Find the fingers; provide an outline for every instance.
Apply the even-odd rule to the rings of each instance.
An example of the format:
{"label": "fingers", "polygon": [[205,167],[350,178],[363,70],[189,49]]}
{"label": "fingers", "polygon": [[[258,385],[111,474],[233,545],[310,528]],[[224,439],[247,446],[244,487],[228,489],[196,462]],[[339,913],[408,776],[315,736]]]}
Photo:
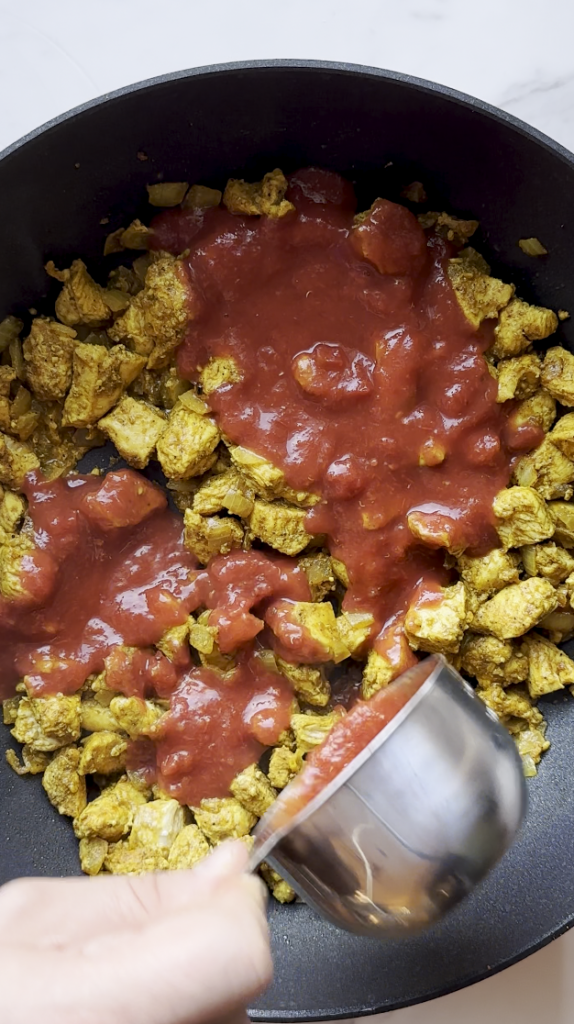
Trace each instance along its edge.
{"label": "fingers", "polygon": [[147,926],[135,932],[96,937],[78,950],[73,975],[84,1005],[94,999],[105,1024],[197,1024],[243,1013],[248,1002],[268,985],[272,971],[263,889],[260,880],[246,875],[225,880],[207,899],[198,900],[195,906],[150,921]]}
{"label": "fingers", "polygon": [[133,929],[142,926],[155,917],[180,911],[195,902],[199,896],[207,898],[226,878],[239,876],[245,869],[249,854],[243,843],[229,842],[221,845],[206,860],[190,871],[168,872],[137,877],[103,876],[97,878],[41,879],[19,879],[0,888],[0,935],[10,934],[13,942],[21,942],[47,948],[62,948],[72,942],[113,930]]}

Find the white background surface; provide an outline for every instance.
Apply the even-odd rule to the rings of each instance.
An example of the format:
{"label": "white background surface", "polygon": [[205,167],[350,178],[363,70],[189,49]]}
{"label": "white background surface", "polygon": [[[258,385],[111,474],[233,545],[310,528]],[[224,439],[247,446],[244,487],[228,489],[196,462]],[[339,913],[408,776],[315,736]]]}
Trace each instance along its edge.
{"label": "white background surface", "polygon": [[[512,111],[574,150],[574,3],[570,0],[357,0],[291,0],[284,4],[253,0],[44,0],[0,0],[0,149],[48,119],[84,101],[125,84],[170,71],[217,62],[257,58],[300,57],[365,63],[429,78],[473,94]],[[386,1015],[380,1024],[574,1024],[574,931],[523,962],[482,983],[439,1000]]]}

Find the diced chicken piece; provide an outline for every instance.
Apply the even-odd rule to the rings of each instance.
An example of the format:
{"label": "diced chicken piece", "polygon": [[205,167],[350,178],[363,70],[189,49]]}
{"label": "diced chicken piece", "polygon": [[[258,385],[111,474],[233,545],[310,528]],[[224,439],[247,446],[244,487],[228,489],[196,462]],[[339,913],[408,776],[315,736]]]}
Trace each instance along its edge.
{"label": "diced chicken piece", "polygon": [[110,774],[122,771],[125,767],[127,744],[125,738],[115,732],[105,731],[98,731],[87,737],[83,742],[79,762],[79,771],[82,775],[98,773],[103,774]]}
{"label": "diced chicken piece", "polygon": [[197,621],[191,616],[189,616],[188,623],[188,634],[190,643],[194,648],[200,652],[208,655],[212,653],[217,640],[218,631],[217,627],[213,627]]}
{"label": "diced chicken piece", "polygon": [[103,346],[84,343],[78,343],[73,353],[73,371],[71,388],[65,401],[62,420],[62,426],[85,427],[95,423],[105,415],[119,400],[125,388],[129,386],[145,365],[145,358],[128,351],[123,345],[116,345],[109,351]]}
{"label": "diced chicken piece", "polygon": [[281,746],[274,749],[272,752],[269,764],[268,775],[270,783],[277,789],[282,789],[298,774],[302,767],[303,763],[302,755],[300,751],[292,751],[286,746]]}
{"label": "diced chicken piece", "polygon": [[93,876],[97,875],[102,869],[108,850],[108,841],[98,838],[87,839],[85,838],[80,840],[79,845],[80,864],[83,872],[88,875]]}
{"label": "diced chicken piece", "polygon": [[337,624],[340,636],[343,642],[347,647],[353,657],[359,657],[365,645],[371,634],[374,623],[374,618],[370,613],[362,612],[343,612],[337,619]]}
{"label": "diced chicken piece", "polygon": [[468,619],[467,600],[464,584],[460,582],[452,586],[441,589],[442,593],[435,601],[426,603],[414,602],[408,609],[405,622],[405,633],[412,649],[430,652],[454,652],[458,651]]}
{"label": "diced chicken piece", "polygon": [[9,491],[5,491],[0,502],[0,544],[6,543],[17,529],[23,519],[26,509],[26,505],[24,499],[20,496]]}
{"label": "diced chicken piece", "polygon": [[467,319],[477,329],[485,318],[496,318],[500,310],[510,302],[514,293],[514,285],[507,284],[482,272],[468,259],[458,257],[448,261],[448,276],[460,308]]}
{"label": "diced chicken piece", "polygon": [[556,417],[556,401],[546,390],[540,389],[531,397],[520,402],[509,417],[509,423],[517,429],[532,424],[540,426],[545,433],[549,431]]}
{"label": "diced chicken piece", "polygon": [[128,308],[109,330],[109,335],[112,340],[125,343],[137,353],[146,358],[148,368],[157,369],[168,365],[172,355],[183,339],[188,325],[198,312],[199,304],[181,261],[165,253],[153,261],[147,269],[144,288],[132,300]]}
{"label": "diced chicken piece", "polygon": [[268,500],[278,497],[282,497],[293,504],[305,508],[311,507],[320,500],[318,496],[309,492],[292,489],[286,484],[283,472],[264,457],[242,446],[229,446],[229,454],[233,464],[252,487],[258,495]]}
{"label": "diced chicken piece", "polygon": [[511,728],[508,722],[506,725],[513,737],[523,764],[523,769],[525,777],[534,777],[537,773],[536,766],[539,762],[542,754],[551,746],[546,737],[546,722],[541,722],[539,726],[534,729],[520,719],[516,719]]}
{"label": "diced chicken piece", "polygon": [[512,358],[501,360],[497,366],[498,384],[497,402],[502,403],[514,399],[525,399],[531,397],[537,390],[539,385],[541,368],[541,361],[537,354],[529,353]]}
{"label": "diced chicken piece", "polygon": [[303,637],[304,647],[310,641],[314,651],[306,660],[333,661],[337,664],[349,656],[349,650],[341,638],[333,608],[330,603],[295,602],[287,601],[283,603],[278,602],[270,607],[265,617],[268,624],[279,639],[288,643],[296,655],[299,641],[293,636],[293,625],[300,627]]}
{"label": "diced chicken piece", "polygon": [[468,587],[480,595],[489,595],[512,583],[519,582],[518,566],[520,559],[517,553],[506,553],[499,549],[495,549],[483,556],[475,556],[461,555],[458,559],[458,567],[461,577]]}
{"label": "diced chicken piece", "polygon": [[202,210],[216,207],[220,205],[222,198],[222,193],[220,190],[197,184],[190,187],[183,201],[182,205],[184,209],[198,209]]}
{"label": "diced chicken piece", "polygon": [[328,554],[318,553],[300,557],[297,564],[305,573],[311,592],[313,601],[322,601],[335,587],[336,579],[332,564],[332,560]]}
{"label": "diced chicken piece", "polygon": [[13,725],[16,721],[19,703],[22,698],[18,696],[6,699],[2,702],[3,724],[6,725]]}
{"label": "diced chicken piece", "polygon": [[[407,514],[407,525],[413,536],[424,545],[435,549],[443,547],[450,553],[457,557],[464,549],[464,544],[457,531],[454,521],[436,511],[413,510]],[[378,528],[378,524],[373,527],[369,526],[365,519],[366,514],[362,514],[365,528]]]}
{"label": "diced chicken piece", "polygon": [[549,392],[551,396],[565,406],[574,406],[574,354],[559,346],[549,348],[546,353],[543,364],[541,378],[543,387]]}
{"label": "diced chicken piece", "polygon": [[194,495],[192,507],[195,512],[201,515],[212,515],[225,509],[233,514],[243,517],[249,516],[253,508],[253,492],[241,474],[234,469],[228,469],[222,472],[206,478]]}
{"label": "diced chicken piece", "polygon": [[264,862],[260,866],[260,872],[275,899],[281,904],[292,902],[296,897],[296,893],[290,885],[269,865]]}
{"label": "diced chicken piece", "polygon": [[0,483],[15,490],[20,489],[27,473],[39,467],[40,462],[36,454],[29,445],[14,439],[8,435],[0,432]]}
{"label": "diced chicken piece", "polygon": [[220,440],[220,433],[213,419],[208,416],[203,416],[187,408],[180,399],[169,415],[168,424],[157,443],[157,454],[162,469],[167,477],[174,480],[182,480],[204,473],[214,462],[213,454]]}
{"label": "diced chicken piece", "polygon": [[268,502],[262,499],[256,499],[249,520],[249,524],[252,534],[271,547],[287,555],[295,556],[305,549],[311,539],[311,535],[305,530],[305,522],[306,514],[305,510],[279,502]]}
{"label": "diced chicken piece", "polygon": [[574,504],[563,501],[553,501],[547,504],[547,508],[554,526],[554,540],[568,549],[574,547]]}
{"label": "diced chicken piece", "polygon": [[524,569],[529,576],[540,576],[547,579],[556,586],[565,580],[574,570],[574,557],[563,548],[551,542],[538,545],[529,545],[522,548],[521,553]]}
{"label": "diced chicken piece", "polygon": [[[543,340],[553,333],[558,325],[558,319],[552,310],[529,304],[515,297],[500,313],[499,320],[494,332],[495,338],[494,344],[491,350],[492,355],[500,359],[518,356],[528,348],[532,342]],[[541,376],[544,385],[544,369]]]}
{"label": "diced chicken piece", "polygon": [[23,354],[26,365],[26,378],[36,397],[41,400],[59,400],[65,396],[71,384],[73,355],[77,340],[76,332],[72,328],[40,316],[32,321],[30,332],[23,345]]}
{"label": "diced chicken piece", "polygon": [[[433,227],[438,234],[457,245],[464,245],[475,232],[479,225],[479,221],[472,219],[462,219],[443,212],[430,211],[419,216],[419,221],[426,229]],[[458,254],[460,257],[484,269],[485,274],[489,272],[489,266],[473,248],[469,247]]]}
{"label": "diced chicken piece", "polygon": [[568,458],[574,460],[574,413],[568,413],[560,418],[548,436],[548,440],[559,449],[562,454]]}
{"label": "diced chicken piece", "polygon": [[288,183],[281,170],[277,169],[264,175],[262,181],[248,184],[245,180],[229,179],[223,195],[223,203],[231,213],[246,215],[264,215],[274,219],[282,217],[294,210],[294,205],[285,199]]}
{"label": "diced chicken piece", "polygon": [[493,503],[493,511],[498,520],[497,531],[504,549],[538,543],[551,537],[554,532],[554,523],[546,504],[539,494],[528,487],[520,487],[514,486],[500,491],[496,496]]}
{"label": "diced chicken piece", "polygon": [[496,682],[487,688],[479,688],[476,695],[502,719],[504,725],[507,717],[523,719],[533,727],[539,726],[543,721],[543,716],[533,704],[527,693],[520,687],[512,687],[505,689]]}
{"label": "diced chicken piece", "polygon": [[574,684],[574,663],[567,654],[541,635],[534,632],[523,639],[521,649],[528,657],[529,664],[528,689],[531,698],[536,699],[544,695],[561,689],[566,685]]}
{"label": "diced chicken piece", "polygon": [[270,783],[267,777],[255,763],[241,772],[231,783],[230,790],[233,796],[252,814],[258,818],[262,817],[275,800],[277,793]]}
{"label": "diced chicken piece", "polygon": [[162,182],[151,184],[146,186],[150,205],[157,207],[174,207],[181,204],[188,190],[188,182]]}
{"label": "diced chicken piece", "polygon": [[574,478],[574,463],[564,455],[549,439],[545,438],[541,444],[532,452],[522,457],[515,465],[512,479],[518,486],[534,488],[544,499],[571,498],[574,489],[572,485]]}
{"label": "diced chicken piece", "polygon": [[202,831],[196,825],[192,824],[186,826],[179,832],[170,848],[168,856],[168,869],[173,870],[190,869],[206,857],[210,851],[210,846]]}
{"label": "diced chicken piece", "polygon": [[85,778],[79,772],[80,753],[77,747],[69,746],[58,751],[44,771],[42,785],[47,794],[50,801],[56,808],[60,814],[76,818],[84,809],[87,801]]}
{"label": "diced chicken piece", "polygon": [[135,697],[117,696],[112,699],[109,710],[116,720],[120,728],[129,734],[131,739],[135,739],[141,736],[147,736],[153,733],[154,728],[163,714],[163,710],[151,701]]}
{"label": "diced chicken piece", "polygon": [[477,679],[480,686],[487,687],[494,683],[506,686],[522,682],[528,678],[528,659],[510,640],[501,640],[493,636],[481,636],[471,633],[466,633],[460,648],[460,665],[467,674]]}
{"label": "diced chicken piece", "polygon": [[166,856],[177,836],[186,825],[186,812],[176,799],[155,799],[136,808],[133,823],[128,842],[130,848],[140,847],[160,852]]}
{"label": "diced chicken piece", "polygon": [[347,569],[344,563],[338,559],[331,556],[331,562],[334,574],[337,580],[347,589],[350,587],[350,581]]}
{"label": "diced chicken piece", "polygon": [[81,703],[80,711],[81,723],[82,729],[87,732],[93,732],[108,731],[115,732],[119,727],[119,723],[109,706],[105,706],[98,701],[93,699],[84,699]]}
{"label": "diced chicken piece", "polygon": [[276,662],[282,674],[289,679],[297,696],[311,706],[324,707],[328,704],[331,693],[331,688],[329,683],[321,669],[308,665],[293,664],[277,657]]}
{"label": "diced chicken piece", "polygon": [[189,624],[186,622],[181,625],[173,627],[166,631],[157,643],[156,646],[169,660],[176,664],[187,665],[189,660]]}
{"label": "diced chicken piece", "polygon": [[57,695],[36,698],[24,697],[19,702],[16,720],[11,733],[18,742],[29,745],[35,751],[50,752],[74,742],[79,738],[81,726],[80,719],[80,697],[76,695],[70,696]]}
{"label": "diced chicken piece", "polygon": [[104,869],[111,874],[120,875],[136,875],[163,870],[167,870],[168,866],[167,858],[161,851],[151,848],[138,847],[134,848],[130,847],[127,841],[123,840],[110,845],[104,861]]}
{"label": "diced chicken piece", "polygon": [[212,393],[220,387],[227,386],[240,382],[243,376],[241,371],[233,358],[229,357],[218,356],[210,358],[207,364],[201,369],[200,376],[200,381],[203,393],[207,396]]}
{"label": "diced chicken piece", "polygon": [[537,577],[533,577],[515,584],[508,586],[480,606],[473,619],[472,627],[475,632],[490,634],[503,640],[521,636],[537,624],[547,614],[556,608],[558,601],[555,589],[548,580]]}
{"label": "diced chicken piece", "polygon": [[0,366],[0,430],[8,432],[11,428],[11,412],[10,391],[11,385],[16,378],[16,374],[14,370],[10,365]]}
{"label": "diced chicken piece", "polygon": [[198,826],[212,844],[216,844],[228,839],[239,838],[248,834],[257,821],[257,817],[232,796],[223,798],[214,798],[202,800],[199,807],[192,807],[193,812]]}
{"label": "diced chicken piece", "polygon": [[100,796],[89,803],[74,820],[74,830],[77,838],[102,838],[109,842],[115,842],[128,834],[133,824],[135,813],[138,807],[146,803],[146,796],[133,785],[127,781],[120,780],[118,783],[105,789]]}
{"label": "diced chicken piece", "polygon": [[329,714],[296,713],[291,716],[291,728],[294,734],[299,753],[304,754],[320,745],[335,725],[345,714],[344,708],[337,706]]}
{"label": "diced chicken piece", "polygon": [[228,554],[231,550],[242,546],[244,533],[243,528],[239,522],[232,517],[202,517],[190,509],[186,509],[184,514],[185,534],[185,545],[198,559],[202,564],[207,564],[212,556],[219,554]]}
{"label": "diced chicken piece", "polygon": [[362,698],[367,700],[380,690],[385,687],[393,680],[415,664],[417,660],[410,647],[405,633],[401,631],[394,635],[395,642],[392,657],[381,653],[373,648],[369,651],[366,664],[363,671],[361,694]]}
{"label": "diced chicken piece", "polygon": [[61,322],[70,327],[80,324],[95,327],[103,326],[111,317],[111,310],[105,299],[105,290],[93,280],[82,260],[76,259],[68,270],[58,271],[51,260],[46,266],[47,273],[64,284],[55,304],[56,315]]}
{"label": "diced chicken piece", "polygon": [[112,441],[122,458],[130,465],[141,470],[146,466],[154,451],[157,443],[166,426],[165,416],[146,403],[125,395],[113,410],[98,422],[98,428]]}

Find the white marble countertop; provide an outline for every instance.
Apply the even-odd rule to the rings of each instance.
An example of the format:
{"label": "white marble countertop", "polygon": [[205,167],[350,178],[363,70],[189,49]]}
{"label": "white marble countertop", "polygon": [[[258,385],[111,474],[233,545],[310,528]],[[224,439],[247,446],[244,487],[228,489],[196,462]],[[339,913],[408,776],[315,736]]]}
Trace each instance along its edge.
{"label": "white marble countertop", "polygon": [[[48,119],[88,99],[128,83],[182,68],[243,59],[291,57],[340,60],[379,66],[428,78],[468,92],[509,110],[574,150],[574,3],[569,0],[488,0],[471,5],[470,0],[290,0],[286,5],[266,5],[260,0],[219,0],[218,4],[192,0],[39,0],[0,0],[0,149]],[[567,968],[574,955],[574,931],[528,959],[482,983],[436,1001],[388,1014],[380,1024],[482,1024],[520,1024],[542,1020],[547,1024],[572,1024],[574,1017],[574,973]]]}

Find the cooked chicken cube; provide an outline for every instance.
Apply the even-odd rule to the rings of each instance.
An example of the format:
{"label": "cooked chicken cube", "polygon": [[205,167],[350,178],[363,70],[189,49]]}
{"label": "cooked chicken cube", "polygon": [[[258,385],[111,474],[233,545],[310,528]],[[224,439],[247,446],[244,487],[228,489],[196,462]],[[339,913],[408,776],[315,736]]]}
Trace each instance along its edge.
{"label": "cooked chicken cube", "polygon": [[448,260],[448,276],[457,300],[465,317],[477,329],[485,318],[496,318],[500,310],[510,302],[514,293],[514,286],[505,283],[482,272],[469,260],[460,257]]}
{"label": "cooked chicken cube", "polygon": [[368,700],[376,693],[388,685],[395,677],[397,673],[395,668],[388,659],[373,649],[369,652],[363,673],[361,691],[361,695],[364,700]]}
{"label": "cooked chicken cube", "polygon": [[177,836],[186,824],[186,813],[184,808],[176,799],[156,799],[137,807],[134,816],[133,824],[128,842],[130,848],[140,847],[160,852],[166,856]]}
{"label": "cooked chicken cube", "polygon": [[532,577],[519,583],[508,586],[480,606],[475,615],[472,624],[473,630],[480,633],[487,633],[504,640],[520,636],[528,631],[557,606],[558,600],[556,591],[548,580],[537,577]]}
{"label": "cooked chicken cube", "polygon": [[230,789],[233,796],[250,812],[258,818],[262,817],[274,801],[277,795],[276,791],[272,786],[264,772],[254,763],[238,774],[231,784]]}
{"label": "cooked chicken cube", "polygon": [[78,343],[73,353],[73,370],[71,387],[64,404],[62,426],[85,427],[95,423],[105,415],[119,400],[124,390],[137,376],[145,364],[145,359],[129,351],[122,345],[116,345],[109,351],[103,346],[84,343]]}
{"label": "cooked chicken cube", "polygon": [[538,543],[551,537],[554,532],[554,523],[548,508],[540,495],[529,487],[514,486],[500,491],[496,496],[493,503],[493,510],[498,521],[497,530],[504,549]]}
{"label": "cooked chicken cube", "polygon": [[295,736],[298,751],[303,755],[322,743],[325,738],[335,725],[345,714],[344,708],[337,706],[330,712],[322,715],[309,713],[303,714],[296,713],[291,716],[291,727]]}
{"label": "cooked chicken cube", "polygon": [[197,622],[192,616],[189,616],[188,623],[188,630],[189,642],[195,649],[204,654],[208,655],[212,653],[216,644],[218,632],[217,627],[210,626],[201,622]]}
{"label": "cooked chicken cube", "polygon": [[260,866],[260,872],[275,899],[281,904],[292,902],[296,897],[296,893],[288,883],[269,865],[264,862]]}
{"label": "cooked chicken cube", "polygon": [[107,788],[84,808],[74,821],[74,830],[77,838],[102,838],[109,842],[115,842],[128,834],[133,824],[135,813],[138,807],[146,803],[146,796],[129,782],[121,780],[114,785]]}
{"label": "cooked chicken cube", "polygon": [[552,542],[542,544],[525,546],[520,550],[525,571],[530,576],[540,576],[547,579],[556,586],[565,580],[574,570],[574,557],[563,548]]}
{"label": "cooked chicken cube", "polygon": [[29,445],[14,439],[8,435],[0,432],[0,483],[15,490],[20,489],[27,473],[39,467],[41,461]]}
{"label": "cooked chicken cube", "polygon": [[46,266],[47,273],[64,284],[55,304],[56,315],[61,322],[70,327],[80,324],[95,327],[105,324],[111,317],[111,310],[105,299],[105,290],[91,278],[83,261],[77,258],[68,270],[58,271],[51,260]]}
{"label": "cooked chicken cube", "polygon": [[18,711],[18,707],[21,699],[20,695],[6,699],[2,702],[3,724],[8,725],[13,725],[16,721]]}
{"label": "cooked chicken cube", "polygon": [[222,199],[222,191],[206,186],[195,184],[190,187],[183,201],[182,205],[184,209],[196,209],[203,210],[219,206]]}
{"label": "cooked chicken cube", "polygon": [[317,603],[308,602],[278,601],[268,609],[266,620],[277,637],[293,649],[294,654],[298,654],[297,648],[299,641],[293,630],[293,625],[300,627],[303,637],[303,646],[310,641],[317,653],[308,659],[331,660],[337,664],[349,656],[349,650],[341,638],[332,604],[327,602]]}
{"label": "cooked chicken cube", "polygon": [[186,826],[179,832],[170,848],[168,856],[168,868],[172,870],[189,869],[193,867],[207,856],[210,851],[210,846],[202,831],[196,825],[192,824]]}
{"label": "cooked chicken cube", "polygon": [[512,686],[506,690],[496,682],[485,688],[479,688],[476,695],[504,721],[508,717],[523,719],[534,727],[538,727],[543,721],[543,717],[540,711],[533,704],[527,693],[520,687]]}
{"label": "cooked chicken cube", "polygon": [[494,683],[506,686],[525,681],[528,676],[528,658],[509,640],[502,640],[492,636],[481,636],[468,632],[463,639],[460,649],[460,666],[469,675],[477,679],[480,686],[487,687]]}
{"label": "cooked chicken cube", "polygon": [[569,502],[561,501],[553,501],[547,504],[547,508],[554,526],[554,540],[568,549],[574,547],[574,504]]}
{"label": "cooked chicken cube", "polygon": [[276,662],[279,669],[290,681],[297,696],[311,706],[323,707],[328,704],[331,693],[330,685],[321,669],[310,665],[293,664],[277,657]]}
{"label": "cooked chicken cube", "polygon": [[116,720],[120,728],[126,732],[133,739],[143,736],[147,736],[152,733],[157,723],[162,716],[163,710],[151,701],[135,697],[117,696],[112,699],[109,710]]}
{"label": "cooked chicken cube", "polygon": [[248,184],[245,180],[229,179],[223,195],[223,203],[231,213],[246,215],[265,215],[271,218],[280,218],[294,210],[294,205],[285,199],[288,183],[281,170],[277,169],[264,175],[262,181]]}
{"label": "cooked chicken cube", "polygon": [[562,454],[568,458],[574,460],[574,413],[568,413],[560,418],[548,436],[548,440],[559,449]]}
{"label": "cooked chicken cube", "polygon": [[175,350],[183,340],[187,327],[198,311],[198,301],[181,261],[165,253],[153,261],[147,269],[144,289],[133,297],[129,307],[108,332],[112,340],[125,343],[137,353],[146,358],[148,368],[157,369],[166,366]]}
{"label": "cooked chicken cube", "polygon": [[[494,332],[495,340],[491,352],[496,358],[516,357],[527,349],[532,342],[545,339],[557,329],[558,319],[552,310],[531,305],[517,298],[513,298],[500,313],[499,320]],[[546,386],[544,382],[544,369],[542,375],[542,383]]]}
{"label": "cooked chicken cube", "polygon": [[190,509],[186,509],[184,514],[185,534],[185,544],[188,549],[193,552],[201,563],[207,564],[212,556],[219,554],[226,554],[235,548],[240,548],[243,542],[244,530],[240,523],[232,517],[202,517]]}
{"label": "cooked chicken cube", "polygon": [[166,418],[152,406],[125,395],[113,410],[98,422],[98,428],[112,441],[122,458],[132,466],[141,470],[146,466],[154,451],[157,443],[166,426]]}
{"label": "cooked chicken cube", "polygon": [[268,545],[284,554],[293,556],[298,554],[306,548],[312,536],[305,530],[305,522],[306,514],[305,510],[279,502],[268,502],[262,499],[256,499],[248,521],[252,534]]}
{"label": "cooked chicken cube", "polygon": [[549,349],[546,353],[543,364],[541,378],[543,386],[551,396],[565,406],[574,406],[574,355],[562,347],[557,346]]}
{"label": "cooked chicken cube", "polygon": [[467,586],[480,595],[492,594],[511,583],[515,583],[519,581],[518,567],[520,559],[517,553],[506,553],[499,549],[495,549],[483,556],[476,556],[460,555],[457,561],[460,574]]}
{"label": "cooked chicken cube", "polygon": [[57,695],[36,698],[24,697],[19,702],[15,724],[11,733],[18,742],[29,745],[34,750],[48,752],[70,744],[79,739],[81,726],[80,717],[80,697],[76,695],[70,696]]}
{"label": "cooked chicken cube", "polygon": [[514,467],[512,481],[521,487],[533,487],[544,499],[571,498],[574,489],[572,485],[574,478],[574,463],[569,459],[553,444],[549,438],[545,438],[535,450],[521,458]]}
{"label": "cooked chicken cube", "polygon": [[26,378],[36,397],[41,400],[58,400],[65,396],[71,384],[73,353],[78,340],[74,329],[40,316],[32,321],[30,332],[23,345],[23,354],[26,365]]}
{"label": "cooked chicken cube", "polygon": [[79,771],[82,775],[98,773],[103,774],[110,774],[121,771],[125,768],[127,745],[125,738],[115,732],[103,731],[98,731],[89,736],[83,741],[79,763]]}
{"label": "cooked chicken cube", "polygon": [[248,834],[257,821],[257,817],[232,796],[223,798],[203,799],[198,807],[192,807],[197,824],[209,841],[215,844],[228,839],[239,838]]}
{"label": "cooked chicken cube", "polygon": [[104,861],[104,867],[110,874],[127,875],[136,875],[168,869],[167,857],[161,851],[154,848],[130,847],[128,842],[124,840],[110,845]]}
{"label": "cooked chicken cube", "polygon": [[119,726],[118,721],[109,706],[105,706],[95,699],[83,699],[80,708],[81,726],[84,731],[91,732],[109,731],[114,732],[118,730]]}
{"label": "cooked chicken cube", "polygon": [[303,556],[298,559],[298,565],[305,573],[311,592],[313,601],[321,601],[335,588],[336,580],[331,558],[328,554],[317,553]]}
{"label": "cooked chicken cube", "polygon": [[147,185],[148,199],[150,205],[158,207],[174,207],[181,204],[188,190],[188,182],[162,182]]}
{"label": "cooked chicken cube", "polygon": [[206,471],[215,460],[212,456],[220,440],[220,433],[212,417],[201,415],[189,409],[180,399],[170,413],[167,425],[157,443],[157,453],[160,464],[166,476],[174,480],[180,480],[199,475]]}
{"label": "cooked chicken cube", "polygon": [[212,357],[208,362],[201,370],[199,378],[204,395],[207,396],[219,388],[225,386],[237,383],[242,380],[242,374],[235,360],[231,357],[220,357]]}
{"label": "cooked chicken cube", "polygon": [[192,507],[194,511],[203,516],[212,515],[225,509],[233,514],[244,518],[250,515],[253,508],[253,491],[239,472],[233,469],[228,469],[222,472],[206,478],[194,495]]}
{"label": "cooked chicken cube", "polygon": [[292,751],[286,746],[281,746],[274,749],[272,752],[269,764],[268,777],[271,784],[277,789],[282,789],[298,774],[302,767],[303,763],[302,755],[300,751]]}
{"label": "cooked chicken cube", "polygon": [[498,384],[497,402],[502,403],[514,399],[525,399],[531,397],[537,390],[539,385],[541,366],[541,361],[536,353],[528,353],[516,357],[502,360],[497,366]]}
{"label": "cooked chicken cube", "polygon": [[452,586],[441,589],[442,593],[432,602],[414,602],[409,607],[405,622],[405,633],[412,649],[430,652],[456,652],[460,645],[468,618],[467,599],[464,584],[460,582]]}
{"label": "cooked chicken cube", "polygon": [[8,432],[11,428],[11,422],[12,418],[11,411],[10,390],[12,382],[16,380],[16,374],[12,366],[0,366],[0,430]]}
{"label": "cooked chicken cube", "polygon": [[538,633],[534,632],[522,640],[522,651],[528,656],[529,664],[528,689],[530,696],[534,699],[562,688],[566,685],[574,684],[574,663],[566,653]]}
{"label": "cooked chicken cube", "polygon": [[98,838],[87,839],[85,838],[80,840],[79,845],[80,864],[83,872],[91,876],[97,875],[102,869],[108,850],[108,841]]}
{"label": "cooked chicken cube", "polygon": [[518,718],[511,728],[507,722],[506,727],[511,731],[523,764],[523,769],[525,777],[534,777],[537,773],[536,766],[539,762],[542,754],[551,746],[546,737],[546,723],[542,721],[538,727],[533,728]]}
{"label": "cooked chicken cube", "polygon": [[163,634],[156,646],[169,660],[176,664],[187,665],[189,660],[189,624],[187,621],[181,625],[172,627]]}
{"label": "cooked chicken cube", "polygon": [[363,648],[370,636],[374,625],[374,618],[370,613],[360,612],[343,612],[337,619],[337,624],[340,636],[343,642],[347,647],[353,657],[360,657]]}
{"label": "cooked chicken cube", "polygon": [[47,794],[50,801],[56,808],[60,814],[75,818],[83,811],[86,805],[86,786],[85,779],[79,771],[80,752],[76,746],[70,746],[62,749],[57,752],[45,770],[42,779],[42,785]]}
{"label": "cooked chicken cube", "polygon": [[230,446],[229,451],[232,462],[259,495],[270,500],[281,495],[284,487],[285,481],[283,472],[263,457],[242,446]]}

